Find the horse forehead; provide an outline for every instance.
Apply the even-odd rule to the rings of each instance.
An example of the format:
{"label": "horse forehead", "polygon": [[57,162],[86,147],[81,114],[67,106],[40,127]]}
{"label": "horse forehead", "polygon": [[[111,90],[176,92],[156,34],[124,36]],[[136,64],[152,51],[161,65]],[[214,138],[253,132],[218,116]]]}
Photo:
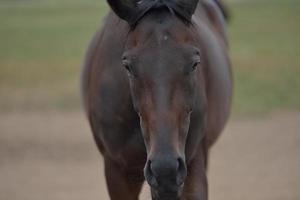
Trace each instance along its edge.
{"label": "horse forehead", "polygon": [[183,64],[188,52],[184,44],[175,40],[173,36],[167,32],[161,32],[156,34],[146,43],[141,45],[144,45],[143,50],[139,52],[139,55],[142,66],[139,66],[144,70],[149,73],[149,76],[153,75],[162,78],[161,74],[165,78],[169,77],[178,73]]}
{"label": "horse forehead", "polygon": [[176,43],[176,37],[174,37],[175,35],[169,30],[159,28],[155,28],[154,26],[154,28],[143,30],[135,34],[133,34],[133,38],[136,46],[141,47],[147,48],[148,47],[152,48],[157,46],[161,46],[166,44],[169,43]]}
{"label": "horse forehead", "polygon": [[141,23],[137,29],[136,33],[133,35],[138,43],[143,44],[149,44],[148,42],[155,44],[162,45],[167,42],[173,42],[177,43],[186,42],[188,38],[192,37],[190,33],[189,28],[178,19],[174,17],[172,18],[167,18],[160,20],[162,21],[157,20],[153,21],[145,21]]}
{"label": "horse forehead", "polygon": [[184,43],[188,41],[187,39],[190,37],[189,35],[186,27],[176,28],[178,27],[171,27],[167,29],[157,29],[154,34],[154,37],[158,45],[162,45],[171,43],[179,45]]}
{"label": "horse forehead", "polygon": [[168,42],[171,42],[172,40],[172,39],[169,33],[161,33],[156,36],[156,41],[159,47],[160,46],[161,46]]}
{"label": "horse forehead", "polygon": [[157,56],[158,58],[162,58],[166,59],[169,57],[171,57],[179,59],[181,56],[180,54],[184,53],[187,45],[186,44],[186,40],[184,40],[184,34],[181,35],[175,32],[172,32],[168,30],[160,30],[155,32],[154,32],[143,41],[142,40],[140,44],[137,44],[142,47],[141,49],[145,51],[143,52],[148,52],[147,55]]}

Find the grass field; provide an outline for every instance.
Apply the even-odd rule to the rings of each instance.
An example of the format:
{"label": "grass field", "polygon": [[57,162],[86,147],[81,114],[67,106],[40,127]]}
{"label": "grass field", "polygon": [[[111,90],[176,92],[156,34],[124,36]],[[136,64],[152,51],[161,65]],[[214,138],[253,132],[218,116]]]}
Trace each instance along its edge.
{"label": "grass field", "polygon": [[[0,112],[16,110],[41,110],[56,109],[69,110],[78,109],[80,104],[79,91],[79,82],[80,68],[84,55],[85,50],[93,34],[99,27],[101,20],[107,11],[106,1],[94,0],[0,0]],[[300,36],[300,0],[250,0],[248,1],[233,1],[229,3],[232,13],[232,20],[229,26],[229,31],[235,79],[234,115],[247,115],[267,113],[277,110],[300,110]]]}

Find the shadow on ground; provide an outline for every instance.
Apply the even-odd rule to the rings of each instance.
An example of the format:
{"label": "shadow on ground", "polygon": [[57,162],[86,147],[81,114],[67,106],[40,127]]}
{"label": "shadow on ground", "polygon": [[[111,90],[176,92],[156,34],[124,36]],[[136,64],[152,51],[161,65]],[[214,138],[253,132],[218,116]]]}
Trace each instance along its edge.
{"label": "shadow on ground", "polygon": [[[85,199],[104,200],[108,199],[103,176],[103,168],[102,161],[93,142],[89,128],[82,113],[78,112],[67,112],[61,113],[57,112],[39,113],[32,112],[30,113],[13,113],[0,115],[0,199],[8,200],[51,200],[80,200]],[[223,200],[227,199],[234,200],[300,200],[300,161],[299,157],[300,153],[300,113],[281,113],[269,117],[265,119],[255,120],[231,121],[225,132],[211,152],[211,159],[209,172],[210,196],[212,200]],[[149,192],[145,188],[141,199],[150,199]]]}

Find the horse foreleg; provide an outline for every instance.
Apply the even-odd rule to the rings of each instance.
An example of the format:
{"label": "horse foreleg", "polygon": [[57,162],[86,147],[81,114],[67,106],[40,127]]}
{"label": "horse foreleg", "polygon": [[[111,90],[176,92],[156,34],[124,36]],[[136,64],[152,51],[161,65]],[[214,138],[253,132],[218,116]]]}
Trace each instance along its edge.
{"label": "horse foreleg", "polygon": [[207,152],[204,146],[202,146],[198,153],[197,158],[196,158],[189,164],[188,169],[188,176],[187,176],[183,190],[183,193],[182,200],[207,200],[208,198],[208,187],[206,171],[207,159]]}
{"label": "horse foreleg", "polygon": [[109,194],[111,200],[138,200],[138,197],[142,187],[143,181],[143,176],[140,175],[139,172],[135,173],[130,173],[119,165],[113,161],[109,159],[105,159],[105,173],[107,186]]}

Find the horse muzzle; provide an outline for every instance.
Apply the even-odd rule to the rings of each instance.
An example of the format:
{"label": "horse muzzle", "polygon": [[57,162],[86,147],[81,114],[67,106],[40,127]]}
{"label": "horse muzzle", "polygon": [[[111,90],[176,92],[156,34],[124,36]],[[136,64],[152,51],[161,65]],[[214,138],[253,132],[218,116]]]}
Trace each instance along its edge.
{"label": "horse muzzle", "polygon": [[155,200],[176,200],[180,197],[184,181],[186,177],[187,173],[186,165],[182,157],[162,156],[158,157],[154,157],[148,160],[145,167],[144,171],[145,177],[148,183],[151,187],[152,198]]}

